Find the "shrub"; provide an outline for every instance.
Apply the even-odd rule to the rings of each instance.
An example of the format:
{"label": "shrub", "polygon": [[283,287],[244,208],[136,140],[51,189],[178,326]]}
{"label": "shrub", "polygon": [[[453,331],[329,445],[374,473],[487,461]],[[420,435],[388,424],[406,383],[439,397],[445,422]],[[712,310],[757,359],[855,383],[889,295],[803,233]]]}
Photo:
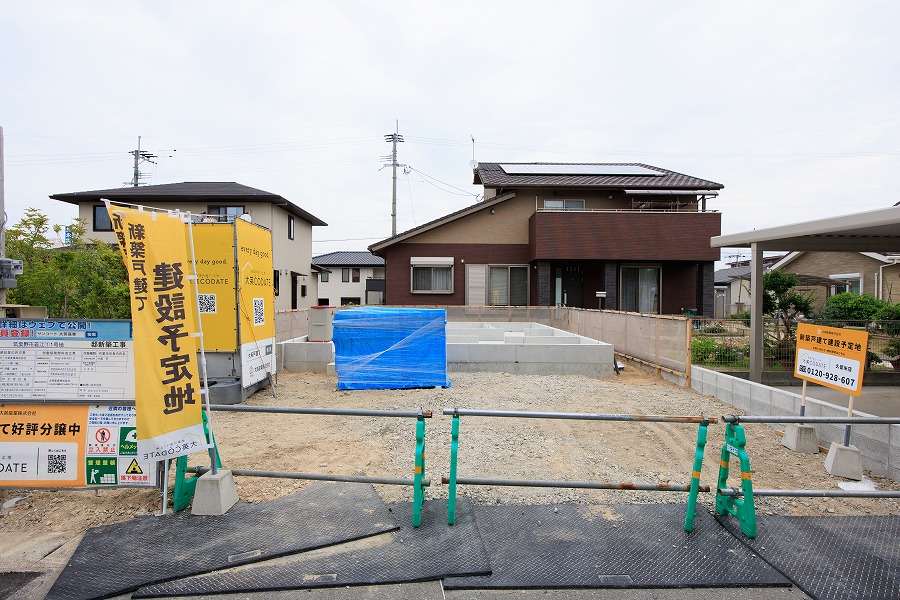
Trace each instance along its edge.
{"label": "shrub", "polygon": [[691,348],[692,356],[692,362],[699,364],[707,364],[730,365],[738,363],[744,359],[745,355],[749,350],[748,344],[735,344],[713,338],[703,337],[697,337],[692,340]]}
{"label": "shrub", "polygon": [[885,302],[867,294],[857,294],[847,292],[838,294],[827,299],[821,317],[826,320],[847,321],[860,321],[871,320],[882,309],[888,306]]}
{"label": "shrub", "polygon": [[721,323],[715,322],[717,323],[712,323],[706,326],[701,328],[701,333],[712,334],[716,334],[725,333],[728,331]]}
{"label": "shrub", "polygon": [[733,320],[743,321],[747,324],[749,324],[751,320],[751,313],[748,309],[743,311],[739,311],[732,314],[730,318]]}
{"label": "shrub", "polygon": [[900,303],[896,304],[888,305],[878,310],[873,317],[874,320],[883,321],[881,324],[882,330],[889,335],[900,335]]}

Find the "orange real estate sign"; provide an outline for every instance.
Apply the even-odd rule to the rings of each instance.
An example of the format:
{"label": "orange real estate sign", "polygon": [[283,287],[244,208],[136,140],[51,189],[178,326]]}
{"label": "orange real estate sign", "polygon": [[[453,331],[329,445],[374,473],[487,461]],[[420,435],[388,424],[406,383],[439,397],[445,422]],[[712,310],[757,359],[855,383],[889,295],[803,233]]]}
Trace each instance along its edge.
{"label": "orange real estate sign", "polygon": [[861,394],[862,383],[868,338],[867,332],[803,323],[799,323],[797,331],[797,352],[794,376],[857,396]]}

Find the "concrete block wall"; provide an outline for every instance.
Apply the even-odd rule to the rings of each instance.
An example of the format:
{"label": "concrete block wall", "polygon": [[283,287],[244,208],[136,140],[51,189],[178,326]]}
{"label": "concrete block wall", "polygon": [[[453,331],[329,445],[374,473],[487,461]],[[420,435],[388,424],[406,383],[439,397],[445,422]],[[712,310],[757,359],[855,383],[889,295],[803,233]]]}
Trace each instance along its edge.
{"label": "concrete block wall", "polygon": [[279,368],[292,372],[326,373],[328,364],[334,362],[334,346],[332,342],[309,342],[307,335],[296,339],[277,343],[278,361]]}
{"label": "concrete block wall", "polygon": [[[691,370],[691,388],[704,395],[713,396],[746,414],[762,416],[800,416],[801,395],[752,382],[722,373],[694,366]],[[859,449],[863,468],[876,474],[900,481],[900,425],[853,425],[850,443]],[[845,424],[815,424],[819,447],[828,448],[832,442],[843,443]],[[846,408],[807,397],[806,416],[847,417]],[[718,442],[710,428],[710,441],[719,446],[724,442],[724,433],[720,433]],[[748,440],[747,450],[753,464],[753,438]],[[854,416],[876,416],[854,410]],[[784,431],[784,424],[772,424],[773,428]]]}
{"label": "concrete block wall", "polygon": [[503,372],[515,374],[551,375],[562,375],[571,374],[608,377],[613,375],[613,347],[609,344],[536,323],[516,322],[487,322],[473,323],[447,322],[447,350],[448,370],[452,372]]}
{"label": "concrete block wall", "polygon": [[[449,372],[505,372],[515,374],[554,375],[572,374],[605,377],[612,377],[614,355],[612,345],[534,323],[485,323],[479,324],[447,323],[447,363]],[[279,368],[292,372],[328,373],[328,363],[334,362],[334,348],[332,342],[308,342],[308,336],[277,343]]]}

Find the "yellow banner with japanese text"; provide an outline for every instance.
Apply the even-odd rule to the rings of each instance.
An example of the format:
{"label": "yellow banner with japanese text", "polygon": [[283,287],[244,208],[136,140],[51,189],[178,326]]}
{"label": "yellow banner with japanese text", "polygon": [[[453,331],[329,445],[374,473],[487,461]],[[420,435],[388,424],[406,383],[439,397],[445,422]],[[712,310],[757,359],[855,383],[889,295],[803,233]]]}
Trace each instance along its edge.
{"label": "yellow banner with japanese text", "polygon": [[857,396],[861,395],[862,384],[868,339],[868,333],[864,331],[830,327],[799,322],[797,330],[797,351],[794,376]]}
{"label": "yellow banner with japanese text", "polygon": [[179,213],[152,211],[106,204],[129,276],[133,326],[137,441],[138,459],[163,460],[207,449],[202,421],[201,390],[197,360],[196,313],[196,287],[191,286],[188,225]]}
{"label": "yellow banner with japanese text", "polygon": [[275,370],[274,278],[271,231],[238,218],[235,222],[239,282],[238,291],[242,377],[242,385],[246,388],[269,377]]}
{"label": "yellow banner with japanese text", "polygon": [[235,267],[234,228],[231,223],[201,223],[193,225],[193,235],[199,296],[199,310],[203,334],[204,347],[206,351],[236,352],[238,348],[237,335],[236,296]]}

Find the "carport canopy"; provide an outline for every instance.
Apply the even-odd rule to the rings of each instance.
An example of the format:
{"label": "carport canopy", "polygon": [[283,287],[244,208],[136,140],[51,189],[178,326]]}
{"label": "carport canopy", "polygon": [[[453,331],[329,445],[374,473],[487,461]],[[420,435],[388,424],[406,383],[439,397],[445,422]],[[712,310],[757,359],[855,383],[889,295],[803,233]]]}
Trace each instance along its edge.
{"label": "carport canopy", "polygon": [[892,207],[861,212],[734,234],[711,237],[711,248],[750,248],[751,252],[751,316],[749,376],[751,381],[761,382],[763,359],[762,281],[764,251],[836,251],[875,252],[900,252],[900,203]]}

